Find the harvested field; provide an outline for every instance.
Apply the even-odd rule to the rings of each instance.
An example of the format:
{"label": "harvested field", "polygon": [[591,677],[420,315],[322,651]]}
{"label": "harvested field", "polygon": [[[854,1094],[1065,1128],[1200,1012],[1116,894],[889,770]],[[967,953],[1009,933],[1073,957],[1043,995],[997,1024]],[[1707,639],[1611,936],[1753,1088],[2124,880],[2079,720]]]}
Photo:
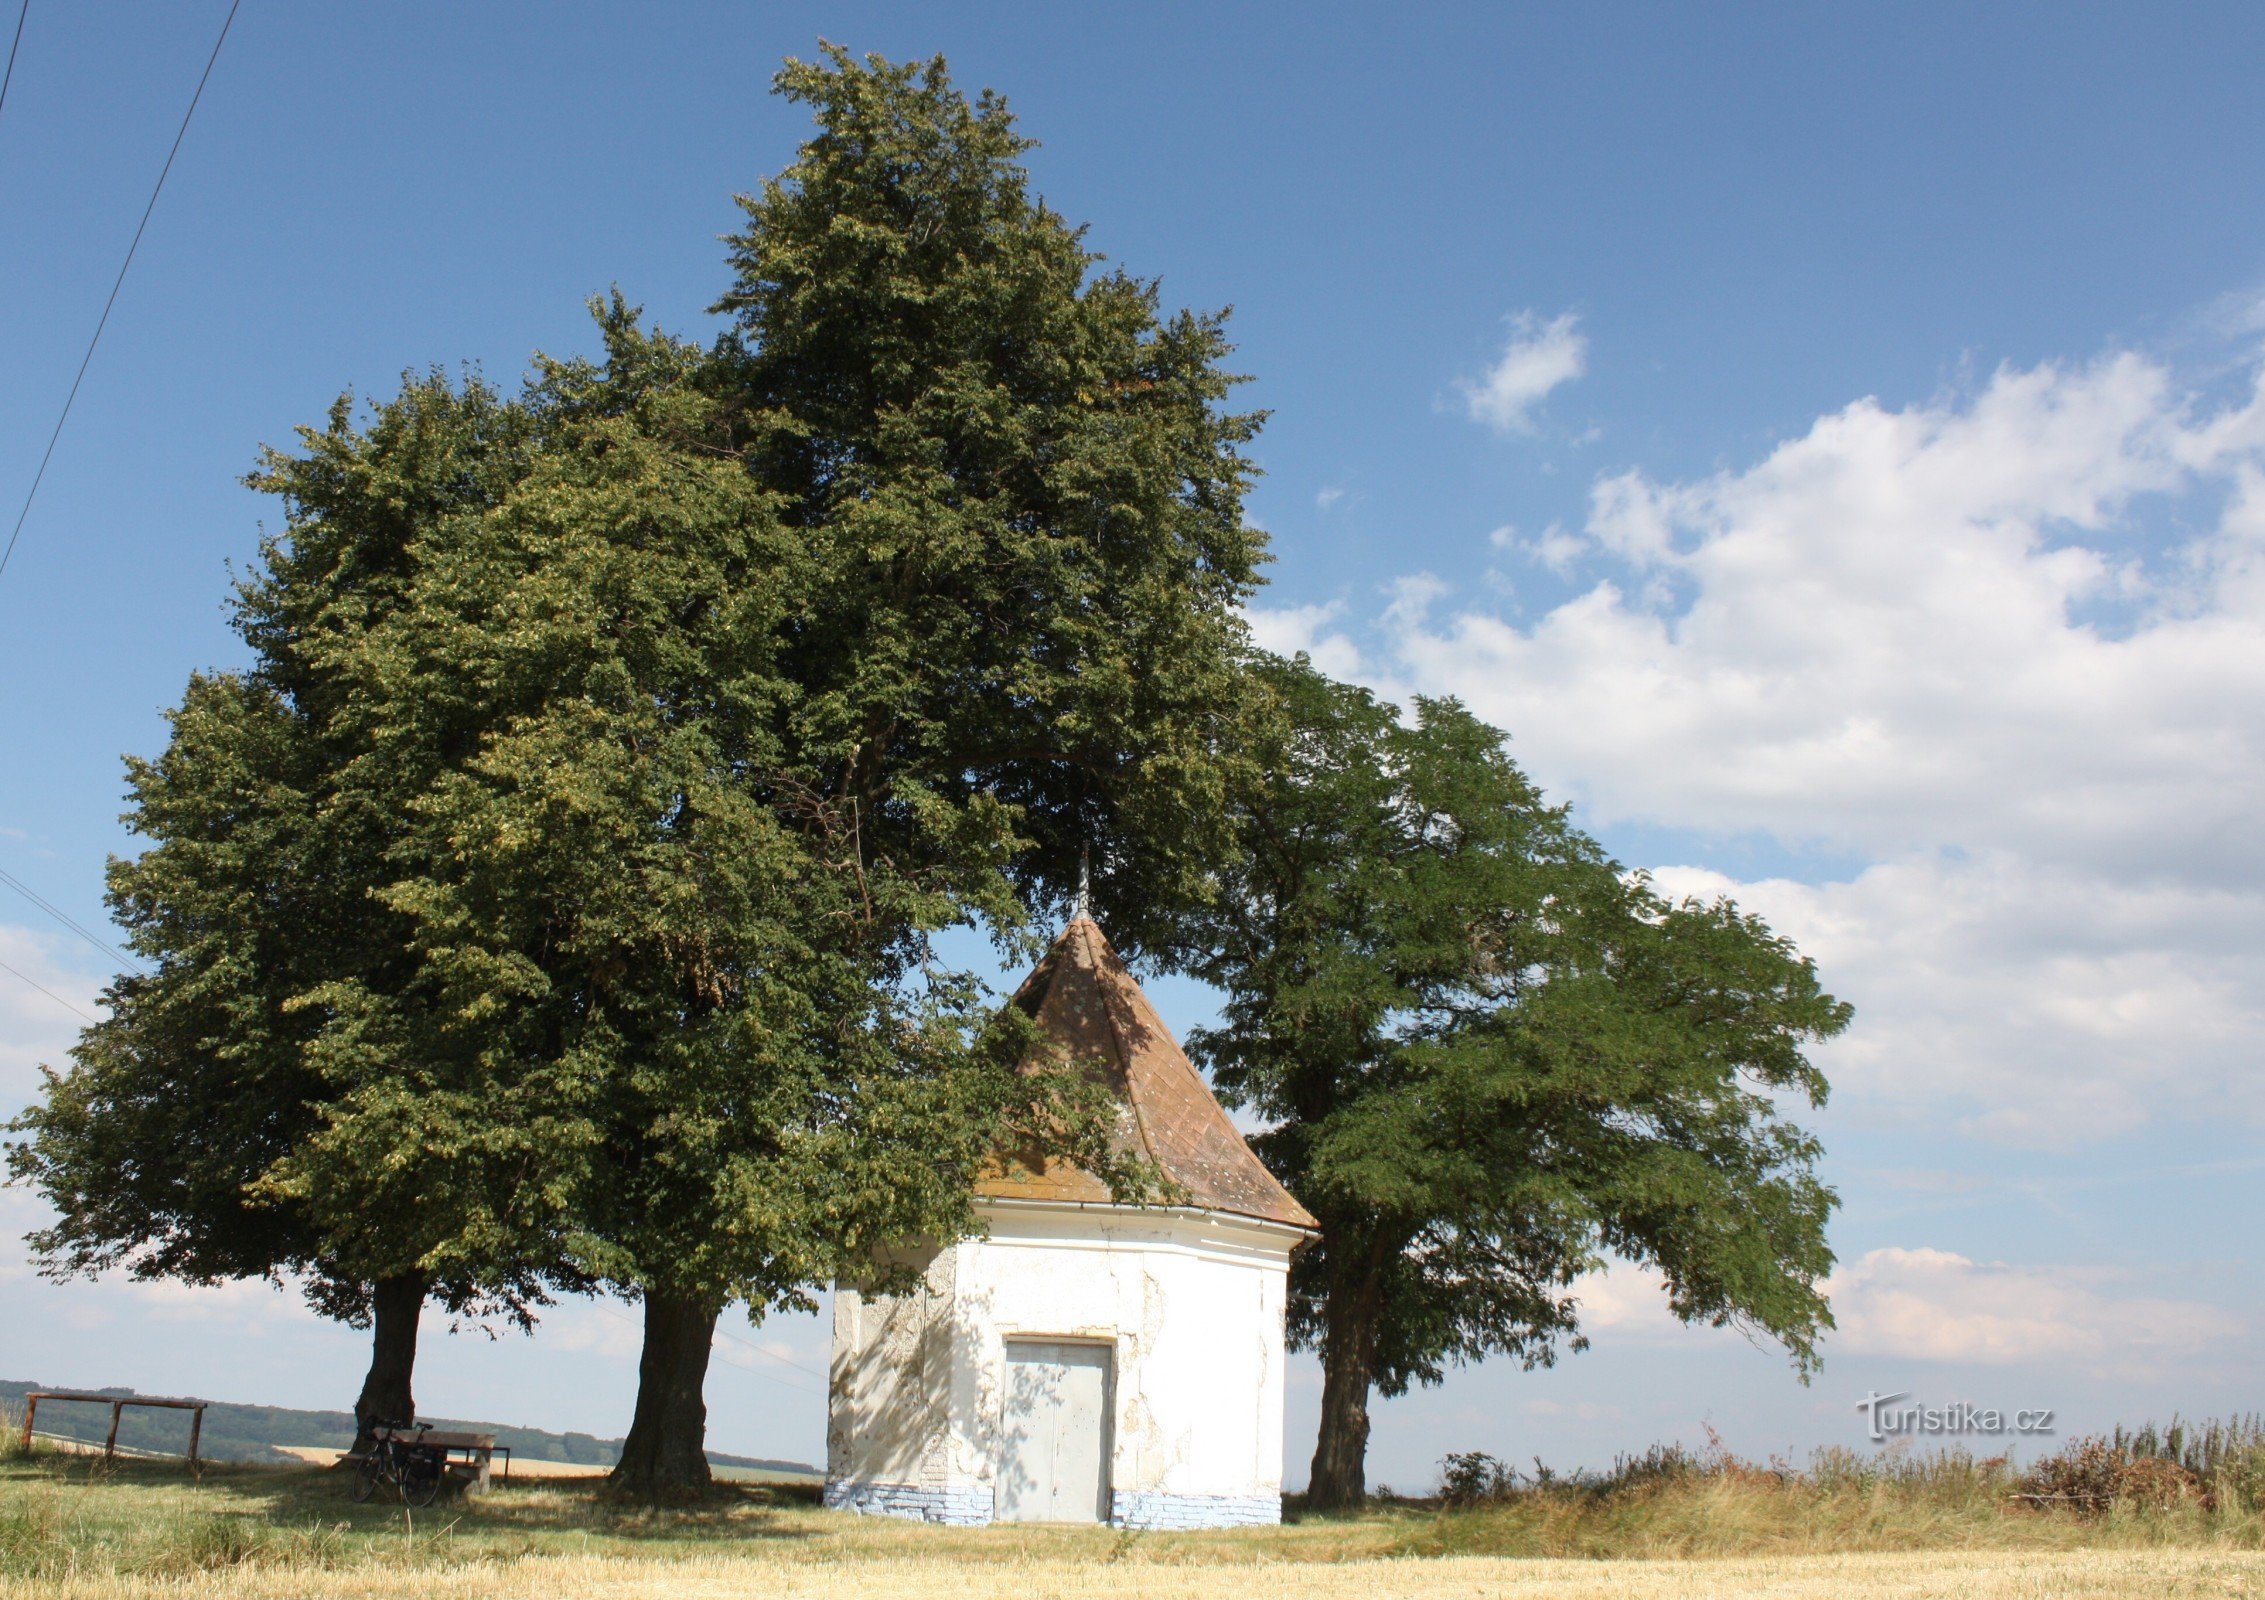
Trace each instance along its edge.
{"label": "harvested field", "polygon": [[413,1514],[397,1504],[351,1505],[341,1475],[309,1469],[220,1467],[194,1477],[176,1464],[99,1461],[42,1452],[0,1461],[0,1600],[146,1596],[313,1600],[395,1597],[761,1597],[765,1600],[957,1600],[1110,1597],[1360,1600],[1463,1596],[1678,1600],[1688,1597],[1916,1597],[2265,1596],[2265,1540],[2254,1512],[2130,1505],[2096,1515],[2026,1508],[1979,1480],[1889,1478],[1833,1489],[1713,1474],[1615,1497],[1536,1496],[1463,1510],[1403,1504],[1261,1530],[1149,1535],[1090,1528],[943,1528],[826,1512],[808,1504],[808,1490],[737,1488],[694,1510],[657,1511],[609,1503],[586,1481],[533,1482]]}

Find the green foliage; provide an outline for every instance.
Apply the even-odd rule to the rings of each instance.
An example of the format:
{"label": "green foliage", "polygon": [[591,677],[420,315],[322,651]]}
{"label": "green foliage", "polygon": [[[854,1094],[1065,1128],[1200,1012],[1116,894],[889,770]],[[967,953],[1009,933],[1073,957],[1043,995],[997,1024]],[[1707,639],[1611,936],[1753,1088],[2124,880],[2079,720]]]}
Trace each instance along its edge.
{"label": "green foliage", "polygon": [[474,514],[412,531],[395,603],[338,632],[327,660],[370,769],[403,775],[371,897],[398,931],[400,962],[377,981],[347,972],[300,1001],[324,1018],[302,1054],[320,1081],[319,1125],[273,1161],[255,1190],[343,1241],[375,1214],[435,1219],[418,1238],[425,1271],[474,1273],[490,1262],[766,1308],[884,1241],[970,1227],[969,1178],[995,1130],[1057,1110],[1051,1087],[1012,1072],[1013,1025],[994,1026],[972,985],[909,965],[920,935],[966,915],[954,874],[997,857],[997,828],[912,801],[928,855],[909,863],[877,853],[785,727],[804,689],[788,674],[789,645],[825,584],[805,542],[781,529],[774,497],[718,439],[727,431],[702,351],[644,330],[620,301],[599,308],[605,362],[548,364],[520,403],[531,441],[517,475]]}
{"label": "green foliage", "polygon": [[1576,1281],[1608,1252],[1657,1266],[1683,1319],[1751,1328],[1784,1341],[1805,1371],[1830,1314],[1816,1285],[1831,1265],[1823,1230],[1834,1196],[1813,1176],[1816,1142],[1779,1112],[1784,1100],[1822,1102],[1826,1084],[1801,1051],[1846,1026],[1849,1009],[1821,991],[1811,964],[1731,903],[1669,902],[1619,867],[1538,793],[1503,751],[1501,735],[1450,701],[1420,701],[1412,724],[1362,690],[1329,683],[1302,660],[1261,665],[1279,714],[1262,781],[1236,797],[1243,851],[1213,910],[1194,919],[1195,969],[1225,992],[1224,1024],[1190,1039],[1223,1093],[1273,1125],[1255,1141],[1263,1157],[1322,1223],[1323,1235],[1294,1268],[1291,1331],[1387,1394],[1440,1380],[1445,1364],[1500,1353],[1537,1365],[1578,1336]]}
{"label": "green foliage", "polygon": [[938,61],[902,66],[829,47],[823,63],[789,62],[776,87],[811,109],[818,128],[792,167],[743,201],[748,227],[730,241],[738,281],[718,305],[737,319],[724,359],[740,445],[820,576],[813,607],[795,625],[783,671],[798,687],[787,735],[876,858],[950,865],[944,884],[1001,930],[1068,899],[1089,846],[1099,906],[1121,948],[1151,939],[1159,909],[1189,900],[1226,847],[1222,803],[1242,743],[1241,602],[1253,591],[1264,540],[1240,515],[1257,415],[1226,412],[1224,317],[1161,313],[1157,285],[1107,270],[1062,217],[1032,197],[1018,157],[1030,147],[995,94],[967,101]]}
{"label": "green foliage", "polygon": [[408,925],[377,897],[393,876],[411,802],[458,752],[463,732],[415,745],[377,741],[358,701],[361,643],[407,603],[417,545],[479,516],[523,467],[530,418],[475,380],[459,386],[438,375],[412,379],[363,426],[342,398],[323,429],[301,431],[302,455],[271,454],[251,482],[286,498],[289,531],[263,544],[261,565],[238,589],[234,621],[255,655],[249,670],[193,676],[158,759],[129,758],[130,828],[150,843],[139,856],[110,863],[109,903],[149,970],[120,975],[105,995],[110,1015],[83,1035],[68,1074],[48,1076],[46,1095],[13,1125],[12,1175],[39,1187],[59,1216],[31,1242],[56,1275],[124,1267],[135,1275],[193,1281],[299,1273],[325,1313],[360,1316],[370,1279],[423,1267],[452,1306],[523,1308],[534,1292],[526,1240],[486,1254],[436,1249],[451,1220],[426,1208],[369,1208],[351,1229],[332,1228],[298,1199],[259,1186],[317,1130],[332,1087],[319,1049],[339,1025],[335,995],[395,992],[409,979]]}
{"label": "green foliage", "polygon": [[525,1313],[547,1288],[602,1284],[694,1305],[805,1303],[807,1287],[900,1241],[970,1232],[976,1165],[1000,1144],[1061,1151],[1137,1190],[1103,1141],[1100,1091],[1075,1072],[1023,1074],[1031,1024],[934,959],[937,932],[980,925],[1015,947],[1094,854],[1102,904],[1131,943],[1200,891],[1228,840],[1224,818],[1250,712],[1240,616],[1264,549],[1240,515],[1255,417],[1227,412],[1221,319],[1160,312],[1156,286],[1108,271],[1029,189],[1004,103],[961,97],[943,72],[831,54],[778,79],[819,125],[793,166],[752,199],[733,247],[732,336],[706,350],[646,329],[619,297],[597,308],[604,359],[545,363],[518,397],[431,376],[358,421],[349,400],[251,477],[287,510],[235,606],[252,667],[193,679],[160,759],[132,764],[133,824],[152,847],[112,868],[111,904],[153,970],[125,977],[9,1153],[61,1217],[34,1241],[52,1269],[190,1278],[300,1275],[325,1311],[360,1314],[374,1282],[431,1283],[452,1306]]}
{"label": "green foliage", "polygon": [[1452,1452],[1443,1458],[1440,1491],[1441,1503],[1449,1507],[1461,1508],[1501,1498],[1514,1486],[1515,1471],[1487,1452]]}

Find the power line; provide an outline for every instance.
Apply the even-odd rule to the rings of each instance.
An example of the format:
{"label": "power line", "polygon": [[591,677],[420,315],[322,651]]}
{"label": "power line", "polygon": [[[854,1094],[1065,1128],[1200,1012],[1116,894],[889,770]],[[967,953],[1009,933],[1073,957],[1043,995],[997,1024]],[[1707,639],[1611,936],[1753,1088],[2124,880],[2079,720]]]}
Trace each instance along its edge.
{"label": "power line", "polygon": [[[742,1346],[764,1359],[785,1365],[830,1385],[829,1376],[737,1336],[726,1329],[719,1327],[715,1331],[719,1337]],[[726,1364],[803,1393],[823,1393],[807,1389],[778,1376],[727,1358]],[[640,1326],[635,1320],[600,1301],[593,1300],[593,1305],[604,1314],[629,1326]]]}
{"label": "power line", "polygon": [[144,965],[139,959],[128,955],[107,943],[5,870],[0,870],[0,883],[10,887],[61,923],[91,945],[122,963],[138,967]]}
{"label": "power line", "polygon": [[97,324],[4,551],[0,551],[0,576],[4,574],[80,387],[157,202],[242,0],[234,0],[191,100]]}
{"label": "power line", "polygon": [[4,105],[28,11],[29,0],[22,0],[19,11],[19,17],[10,46],[4,73],[0,73],[0,109],[4,109]]}
{"label": "power line", "polygon": [[97,1024],[97,1019],[13,967],[0,962],[0,970],[8,973],[92,1025]]}
{"label": "power line", "polygon": [[766,1359],[774,1361],[808,1374],[830,1385],[830,1376],[738,1336],[723,1328],[717,1328],[717,1332],[724,1338],[749,1350]]}

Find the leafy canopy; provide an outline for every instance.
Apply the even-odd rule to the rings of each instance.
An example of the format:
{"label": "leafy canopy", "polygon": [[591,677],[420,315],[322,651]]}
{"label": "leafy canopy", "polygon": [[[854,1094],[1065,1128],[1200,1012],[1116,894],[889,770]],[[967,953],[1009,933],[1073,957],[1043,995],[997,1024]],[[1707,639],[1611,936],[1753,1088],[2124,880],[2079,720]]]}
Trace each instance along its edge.
{"label": "leafy canopy", "polygon": [[1097,1124],[1075,1085],[1013,1073],[1026,1023],[934,960],[939,930],[979,924],[1014,942],[1095,856],[1100,902],[1130,942],[1201,890],[1220,853],[1250,710],[1239,615],[1264,549],[1240,515],[1254,416],[1227,411],[1221,318],[1160,312],[1157,287],[1102,268],[1071,226],[1031,196],[1006,106],[959,95],[944,72],[830,54],[779,76],[818,124],[793,166],[746,201],[725,340],[707,350],[643,329],[619,299],[599,308],[603,360],[547,362],[517,398],[429,379],[356,426],[347,403],[254,477],[289,513],[237,608],[255,667],[193,683],[165,757],[137,774],[137,821],[158,845],[117,872],[119,904],[158,968],[52,1088],[17,1159],[66,1213],[49,1247],[88,1267],[130,1256],[151,1272],[317,1271],[344,1285],[406,1271],[513,1296],[594,1280],[706,1302],[776,1303],[885,1241],[968,1230],[972,1166],[999,1139],[1078,1145]]}
{"label": "leafy canopy", "polygon": [[[988,91],[970,103],[937,61],[902,66],[829,47],[822,63],[789,62],[776,87],[811,108],[817,130],[788,170],[742,200],[748,226],[730,241],[737,282],[717,305],[736,320],[725,354],[750,471],[772,488],[820,574],[815,605],[793,632],[783,671],[802,688],[787,735],[877,856],[950,862],[952,890],[1002,929],[1069,897],[1090,847],[1100,904],[1121,944],[1140,945],[1160,908],[1189,899],[1227,843],[1220,819],[1245,712],[1239,604],[1254,590],[1264,537],[1241,519],[1256,414],[1228,412],[1224,315],[1162,314],[1157,285],[1104,267],[1074,227],[1030,193],[1021,137],[1003,101]],[[1001,829],[993,858],[930,833],[931,829]]]}
{"label": "leafy canopy", "polygon": [[[123,1266],[140,1277],[300,1276],[318,1309],[359,1320],[373,1279],[416,1271],[453,1307],[526,1310],[548,1254],[540,1229],[498,1208],[486,1174],[438,1151],[419,1170],[448,1206],[373,1203],[349,1228],[332,1227],[303,1201],[260,1187],[319,1127],[339,1069],[342,996],[402,993],[412,974],[407,920],[375,897],[396,873],[410,806],[471,738],[464,726],[434,724],[422,740],[386,736],[361,702],[365,641],[410,602],[417,548],[482,515],[522,470],[534,437],[529,414],[474,379],[458,387],[439,374],[412,378],[362,426],[341,398],[324,428],[301,430],[301,454],[272,453],[250,482],[285,499],[288,531],[263,543],[259,567],[237,588],[232,622],[253,652],[248,670],[194,675],[157,759],[128,758],[129,824],[150,846],[109,866],[109,903],[149,970],[121,975],[105,994],[109,1016],[83,1034],[68,1074],[49,1074],[46,1095],[14,1124],[10,1171],[41,1188],[59,1215],[31,1243],[58,1274]],[[434,1019],[420,1013],[399,1028],[381,1072],[429,1071]]]}
{"label": "leafy canopy", "polygon": [[1223,1092],[1274,1125],[1255,1142],[1269,1164],[1324,1225],[1293,1273],[1292,1334],[1308,1344],[1350,1339],[1366,1350],[1367,1379],[1388,1395],[1440,1379],[1445,1364],[1499,1353],[1542,1364],[1579,1331],[1575,1281],[1609,1252],[1659,1268],[1680,1318],[1754,1329],[1784,1342],[1805,1371],[1830,1313],[1817,1285],[1832,1263],[1823,1232],[1835,1198],[1813,1173],[1818,1144],[1782,1113],[1787,1101],[1822,1104],[1827,1085],[1802,1048],[1845,1028],[1850,1009],[1821,991],[1811,963],[1731,903],[1670,902],[1610,859],[1540,795],[1504,752],[1502,736],[1451,701],[1421,700],[1409,724],[1363,690],[1329,682],[1302,659],[1260,665],[1279,708],[1265,778],[1236,799],[1243,852],[1214,910],[1197,917],[1197,971],[1227,993],[1223,1024],[1190,1040]]}

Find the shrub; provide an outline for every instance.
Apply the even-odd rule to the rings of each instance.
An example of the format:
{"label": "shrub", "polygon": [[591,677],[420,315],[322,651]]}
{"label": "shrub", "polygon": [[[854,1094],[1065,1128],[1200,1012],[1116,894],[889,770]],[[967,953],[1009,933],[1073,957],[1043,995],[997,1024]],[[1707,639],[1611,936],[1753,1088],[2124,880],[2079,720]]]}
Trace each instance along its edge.
{"label": "shrub", "polygon": [[1516,1474],[1504,1463],[1486,1452],[1449,1453],[1443,1460],[1440,1497],[1445,1506],[1466,1507],[1504,1498],[1514,1489]]}
{"label": "shrub", "polygon": [[2079,1437],[2057,1453],[2034,1462],[2019,1485],[2026,1496],[2096,1513],[2120,1503],[2147,1510],[2166,1510],[2191,1501],[2213,1510],[2252,1512],[2265,1509],[2265,1419],[2251,1416],[2191,1425],[2174,1418],[2168,1427],[2117,1428],[2112,1435]]}

